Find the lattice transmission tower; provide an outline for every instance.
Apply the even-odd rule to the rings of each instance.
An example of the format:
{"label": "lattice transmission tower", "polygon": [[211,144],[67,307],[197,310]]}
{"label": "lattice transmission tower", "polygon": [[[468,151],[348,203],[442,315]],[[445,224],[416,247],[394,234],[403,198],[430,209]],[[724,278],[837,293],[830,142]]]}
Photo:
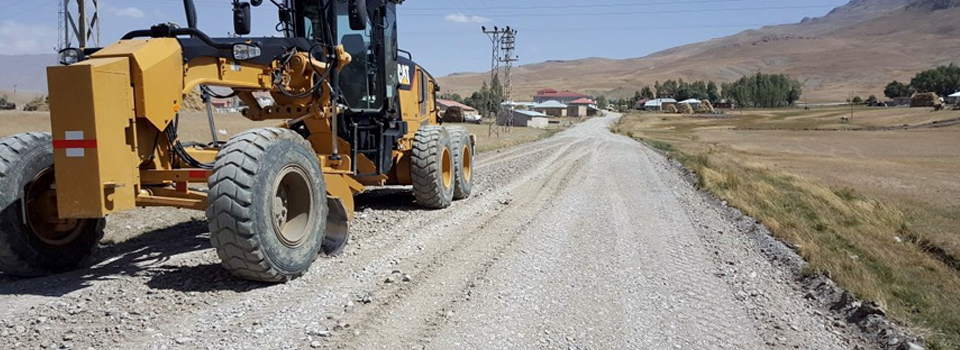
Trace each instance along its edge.
{"label": "lattice transmission tower", "polygon": [[[495,27],[491,30],[485,27],[481,28],[491,41],[491,63],[490,80],[491,86],[494,81],[501,82],[501,86],[505,101],[510,101],[512,97],[512,80],[511,73],[514,62],[518,61],[516,54],[516,37],[517,31],[509,26],[503,28]],[[501,67],[501,63],[503,68],[504,74],[503,79],[500,79]]]}
{"label": "lattice transmission tower", "polygon": [[502,55],[499,59],[504,67],[504,81],[503,85],[504,93],[504,98],[508,101],[512,101],[512,72],[513,64],[519,60],[519,58],[516,54],[516,38],[517,30],[507,27],[506,31],[503,35],[501,42],[501,51]]}
{"label": "lattice transmission tower", "polygon": [[101,47],[100,23],[99,8],[99,0],[60,0],[58,15],[58,50],[69,47],[81,48],[94,47]]}

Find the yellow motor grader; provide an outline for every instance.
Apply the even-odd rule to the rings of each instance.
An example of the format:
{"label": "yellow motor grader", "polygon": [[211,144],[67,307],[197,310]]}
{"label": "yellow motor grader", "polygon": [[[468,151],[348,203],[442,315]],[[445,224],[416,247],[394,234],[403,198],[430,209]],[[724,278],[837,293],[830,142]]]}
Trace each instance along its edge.
{"label": "yellow motor grader", "polygon": [[[398,48],[396,9],[403,0],[270,0],[278,8],[280,37],[243,37],[251,32],[251,7],[262,5],[262,0],[233,1],[235,38],[212,38],[197,29],[194,0],[184,0],[188,27],[166,23],[128,33],[119,42],[103,48],[71,48],[60,51],[61,65],[48,69],[52,133],[26,133],[0,140],[0,270],[9,275],[37,276],[79,268],[93,254],[103,233],[107,215],[143,207],[170,207],[206,211],[212,242],[225,268],[240,278],[268,282],[284,282],[302,275],[320,254],[338,255],[349,240],[349,224],[354,214],[354,196],[371,186],[410,185],[418,204],[428,209],[441,209],[471,194],[475,137],[460,128],[441,126],[435,96],[439,88],[433,77]],[[207,97],[235,97],[247,104],[242,116],[253,121],[277,120],[277,127],[249,130],[219,143],[209,102],[207,106],[214,142],[201,145],[179,139],[179,116],[186,96],[199,89]],[[275,103],[261,104],[267,94]]]}

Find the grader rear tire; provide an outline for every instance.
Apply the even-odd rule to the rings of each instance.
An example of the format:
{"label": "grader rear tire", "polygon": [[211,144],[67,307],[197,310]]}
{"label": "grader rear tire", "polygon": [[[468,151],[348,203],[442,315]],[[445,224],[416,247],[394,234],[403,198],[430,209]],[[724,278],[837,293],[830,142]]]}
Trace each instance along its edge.
{"label": "grader rear tire", "polygon": [[80,267],[94,254],[103,235],[105,219],[59,220],[56,193],[54,189],[53,152],[51,135],[47,133],[25,133],[0,140],[0,211],[0,271],[6,274],[24,277],[34,277],[69,271]]}
{"label": "grader rear tire", "polygon": [[285,282],[299,277],[308,270],[322,249],[328,211],[325,184],[316,155],[307,141],[293,130],[275,128],[264,128],[249,131],[231,139],[217,156],[214,172],[209,181],[209,206],[207,211],[212,243],[221,259],[224,267],[236,276],[246,279],[264,282]]}
{"label": "grader rear tire", "polygon": [[473,160],[475,155],[474,146],[470,138],[469,132],[465,128],[459,127],[448,128],[451,139],[455,160],[455,181],[454,200],[461,200],[469,198],[472,192],[473,186]]}
{"label": "grader rear tire", "polygon": [[413,191],[418,204],[429,209],[444,209],[451,205],[454,195],[455,163],[449,134],[444,128],[437,126],[427,126],[421,128],[415,136],[411,170],[411,177],[413,181]]}

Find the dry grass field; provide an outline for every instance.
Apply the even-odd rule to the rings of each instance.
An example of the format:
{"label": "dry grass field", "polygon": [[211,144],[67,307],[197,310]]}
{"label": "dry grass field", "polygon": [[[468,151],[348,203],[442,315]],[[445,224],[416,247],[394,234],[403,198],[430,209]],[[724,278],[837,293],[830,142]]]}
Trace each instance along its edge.
{"label": "dry grass field", "polygon": [[480,153],[484,153],[518,145],[534,141],[548,137],[563,129],[563,127],[559,127],[545,130],[521,127],[513,127],[507,128],[492,126],[491,122],[481,124],[444,124],[449,125],[463,126],[472,134],[477,135],[477,141],[476,152]]}
{"label": "dry grass field", "polygon": [[643,140],[653,147],[664,150],[697,172],[703,187],[763,221],[780,238],[793,245],[811,264],[811,272],[826,272],[851,291],[864,298],[881,302],[895,317],[908,322],[930,338],[934,347],[957,348],[960,343],[960,256],[960,125],[944,126],[944,122],[960,118],[960,112],[932,112],[928,109],[855,109],[850,123],[840,119],[851,114],[849,107],[809,110],[763,110],[731,113],[721,118],[701,118],[656,114],[634,114],[623,117],[616,131]]}

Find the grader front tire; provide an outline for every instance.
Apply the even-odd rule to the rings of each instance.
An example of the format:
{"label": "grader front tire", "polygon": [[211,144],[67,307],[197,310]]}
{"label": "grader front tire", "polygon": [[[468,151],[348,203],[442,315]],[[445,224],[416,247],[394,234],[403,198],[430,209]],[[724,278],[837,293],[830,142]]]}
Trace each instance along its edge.
{"label": "grader front tire", "polygon": [[221,259],[224,267],[236,276],[246,279],[264,282],[284,282],[297,278],[307,271],[322,249],[328,211],[325,183],[316,155],[307,140],[292,130],[276,128],[265,128],[252,130],[237,136],[228,142],[217,157],[213,174],[209,180],[209,206],[207,211],[212,243]]}
{"label": "grader front tire", "polygon": [[5,274],[26,277],[34,277],[69,271],[80,267],[94,254],[103,235],[105,219],[60,220],[58,216],[53,167],[52,136],[47,133],[27,133],[13,136],[0,140],[0,270]]}

